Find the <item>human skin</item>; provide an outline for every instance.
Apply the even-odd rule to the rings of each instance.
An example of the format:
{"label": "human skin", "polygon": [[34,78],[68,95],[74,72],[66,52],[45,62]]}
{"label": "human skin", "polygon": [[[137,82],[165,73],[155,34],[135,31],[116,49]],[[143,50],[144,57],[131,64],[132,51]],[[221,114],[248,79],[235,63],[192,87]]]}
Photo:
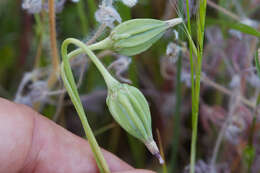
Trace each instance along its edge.
{"label": "human skin", "polygon": [[[13,103],[7,100],[0,98],[0,173],[99,173],[98,168],[93,157],[91,150],[87,141],[73,134],[32,110],[32,109],[24,105]],[[154,173],[147,170],[137,170],[122,161],[112,154],[104,150],[102,151],[111,171],[111,172],[124,173]]]}

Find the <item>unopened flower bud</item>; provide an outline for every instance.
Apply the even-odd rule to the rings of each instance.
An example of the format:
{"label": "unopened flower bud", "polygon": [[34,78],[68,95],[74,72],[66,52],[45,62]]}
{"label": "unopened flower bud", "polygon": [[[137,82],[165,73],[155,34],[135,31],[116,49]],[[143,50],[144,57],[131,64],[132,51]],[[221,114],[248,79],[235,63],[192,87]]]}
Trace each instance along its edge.
{"label": "unopened flower bud", "polygon": [[111,88],[109,88],[108,95],[106,102],[111,113],[114,118],[120,125],[123,128],[129,133],[140,140],[145,144],[149,151],[159,159],[160,163],[164,163],[161,157],[157,146],[153,139],[152,133],[150,112],[148,104],[145,98],[141,92],[136,88],[127,84],[120,84]]}
{"label": "unopened flower bud", "polygon": [[111,41],[112,45],[111,49],[112,49],[120,54],[128,56],[132,56],[140,53],[146,50],[152,46],[155,42],[161,38],[167,29],[176,25],[183,22],[182,18],[171,19],[173,20],[164,21],[153,19],[136,19],[130,20],[118,25],[118,26],[113,29],[109,37]]}

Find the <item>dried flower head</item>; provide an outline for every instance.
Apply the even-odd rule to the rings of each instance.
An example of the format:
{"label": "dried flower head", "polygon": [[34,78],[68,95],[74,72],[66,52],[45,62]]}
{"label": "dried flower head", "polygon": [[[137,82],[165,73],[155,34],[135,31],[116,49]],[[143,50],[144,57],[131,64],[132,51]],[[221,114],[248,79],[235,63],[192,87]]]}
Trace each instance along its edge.
{"label": "dried flower head", "polygon": [[182,70],[181,75],[181,81],[184,82],[187,87],[191,87],[191,74],[188,72],[184,70]]}
{"label": "dried flower head", "polygon": [[130,58],[126,56],[121,56],[123,55],[117,57],[119,58],[113,62],[113,63],[109,65],[108,69],[113,69],[115,72],[116,77],[122,82],[131,84],[132,82],[128,79],[122,76],[123,74],[128,68],[131,62],[131,58]]}
{"label": "dried flower head", "polygon": [[33,72],[28,72],[27,74],[26,72],[20,84],[14,100],[14,102],[19,103],[25,104],[29,106],[32,106],[33,103],[38,101],[42,101],[45,102],[47,98],[48,89],[47,86],[47,82],[45,81],[40,80],[33,82],[32,79],[35,75]]}
{"label": "dried flower head", "polygon": [[241,24],[242,23],[246,25],[250,26],[256,29],[259,27],[259,22],[251,19],[249,18],[244,18],[241,20]]}
{"label": "dried flower head", "polygon": [[251,86],[255,87],[256,88],[260,88],[260,80],[257,74],[253,73],[251,73],[249,77],[248,76],[247,80]]}
{"label": "dried flower head", "polygon": [[235,110],[234,115],[232,115],[232,119],[231,119],[229,124],[225,132],[225,138],[230,142],[234,144],[236,144],[240,141],[242,134],[249,126],[252,121],[252,114],[249,109],[244,106],[240,105]]}
{"label": "dried flower head", "polygon": [[172,42],[171,42],[167,45],[166,54],[170,59],[172,63],[175,63],[178,59],[179,54],[182,50],[182,48],[178,45]]}
{"label": "dried flower head", "polygon": [[[198,160],[196,163],[195,168],[195,173],[230,173],[229,167],[225,164],[218,164],[213,167],[209,164],[202,160]],[[188,173],[190,171],[190,167],[189,165],[185,167],[184,172],[184,173]]]}
{"label": "dried flower head", "polygon": [[95,17],[96,19],[99,23],[104,24],[109,27],[112,28],[114,27],[114,23],[115,21],[119,23],[121,23],[122,20],[119,14],[113,6],[109,6],[101,5],[99,9],[95,12]]}
{"label": "dried flower head", "polygon": [[[63,9],[64,5],[66,1],[67,0],[56,0],[55,3],[55,13],[60,13]],[[50,1],[45,1],[45,3],[43,5],[44,10],[47,11],[48,11],[48,2]]]}
{"label": "dried flower head", "polygon": [[[210,166],[208,164],[202,160],[198,160],[195,166],[195,173],[209,173],[211,170]],[[190,166],[186,166],[184,172],[184,173],[188,173],[190,169]],[[214,172],[216,172],[215,170]]]}
{"label": "dried flower head", "polygon": [[243,38],[243,34],[239,31],[232,29],[230,29],[229,31],[229,35],[230,34],[235,37],[239,39],[240,40],[244,39]]}
{"label": "dried flower head", "polygon": [[42,9],[42,0],[23,0],[22,5],[22,9],[26,10],[28,13],[32,14],[39,13]]}
{"label": "dried flower head", "polygon": [[[22,7],[25,10],[29,13],[32,14],[40,13],[43,10],[48,11],[48,1],[44,1],[44,4],[42,0],[23,0]],[[63,8],[66,1],[67,0],[56,0],[55,3],[55,12],[57,13],[61,12]]]}
{"label": "dried flower head", "polygon": [[136,5],[137,1],[138,0],[122,0],[122,2],[126,5],[131,8],[132,7]]}
{"label": "dried flower head", "polygon": [[234,75],[232,78],[231,83],[230,81],[229,85],[231,88],[236,88],[240,86],[240,82],[241,80],[239,75]]}

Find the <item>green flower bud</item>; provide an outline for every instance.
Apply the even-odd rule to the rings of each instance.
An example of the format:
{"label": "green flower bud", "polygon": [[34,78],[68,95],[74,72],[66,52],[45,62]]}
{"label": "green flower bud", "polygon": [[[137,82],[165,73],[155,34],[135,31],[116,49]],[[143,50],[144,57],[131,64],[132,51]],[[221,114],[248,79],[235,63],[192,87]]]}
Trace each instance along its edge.
{"label": "green flower bud", "polygon": [[150,112],[148,103],[142,93],[136,88],[127,84],[123,84],[119,83],[118,85],[113,87],[114,88],[109,88],[108,95],[106,102],[111,113],[114,118],[120,125],[123,128],[129,133],[143,142],[151,153],[157,157],[160,161],[160,163],[164,163],[161,157],[157,146],[153,139],[152,133]]}
{"label": "green flower bud", "polygon": [[173,20],[164,21],[153,19],[136,19],[130,20],[118,25],[117,27],[113,29],[109,37],[112,41],[112,49],[120,54],[128,56],[132,56],[140,53],[146,50],[151,47],[153,43],[154,43],[161,38],[167,29],[176,25],[183,22],[182,18],[171,19]]}
{"label": "green flower bud", "polygon": [[[141,53],[145,51],[152,46],[155,42],[161,38],[167,29],[183,22],[182,18],[177,18],[166,21],[164,21],[153,19],[135,19],[129,20],[120,24],[112,30],[109,36],[103,40],[94,44],[88,46],[92,50],[102,50],[107,49],[112,50],[120,54],[127,56],[132,56]],[[69,57],[75,56],[81,53],[83,51],[81,49],[77,49],[70,53]]]}

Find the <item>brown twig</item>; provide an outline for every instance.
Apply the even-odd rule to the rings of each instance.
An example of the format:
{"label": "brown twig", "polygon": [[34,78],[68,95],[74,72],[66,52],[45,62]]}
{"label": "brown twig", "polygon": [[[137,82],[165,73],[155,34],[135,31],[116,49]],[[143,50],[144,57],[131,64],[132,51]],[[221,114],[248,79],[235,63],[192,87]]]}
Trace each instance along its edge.
{"label": "brown twig", "polygon": [[210,7],[215,8],[215,9],[220,11],[224,14],[230,17],[235,20],[239,21],[240,23],[241,19],[241,18],[235,14],[218,5],[212,1],[211,0],[207,0],[207,3]]}
{"label": "brown twig", "polygon": [[222,127],[221,128],[220,133],[218,135],[214,148],[212,157],[210,163],[210,169],[211,167],[210,173],[212,173],[216,172],[215,167],[215,165],[217,157],[222,140],[224,137],[226,130],[230,123],[234,115],[234,112],[236,107],[239,103],[239,99],[238,101],[237,96],[238,98],[237,94],[239,93],[239,89],[237,89],[235,93],[234,91],[231,97],[230,96],[229,110],[228,115]]}
{"label": "brown twig", "polygon": [[[208,78],[204,76],[202,76],[201,79],[201,81],[207,85],[208,85],[218,90],[227,95],[232,96],[233,94],[233,92],[222,86],[216,83]],[[243,97],[244,96],[239,95],[238,97],[237,95],[237,99],[241,101],[244,104],[251,108],[255,108],[256,107],[254,103]]]}
{"label": "brown twig", "polygon": [[106,25],[105,24],[101,24],[99,28],[97,29],[97,33],[96,31],[94,35],[89,41],[88,40],[86,44],[89,45],[95,42],[100,35],[102,34],[106,27]]}
{"label": "brown twig", "polygon": [[49,17],[49,21],[50,37],[51,50],[52,60],[53,71],[50,76],[48,82],[48,86],[51,87],[52,87],[57,80],[57,75],[59,72],[59,66],[60,62],[59,57],[57,45],[56,34],[56,28],[55,11],[55,0],[48,0]]}

